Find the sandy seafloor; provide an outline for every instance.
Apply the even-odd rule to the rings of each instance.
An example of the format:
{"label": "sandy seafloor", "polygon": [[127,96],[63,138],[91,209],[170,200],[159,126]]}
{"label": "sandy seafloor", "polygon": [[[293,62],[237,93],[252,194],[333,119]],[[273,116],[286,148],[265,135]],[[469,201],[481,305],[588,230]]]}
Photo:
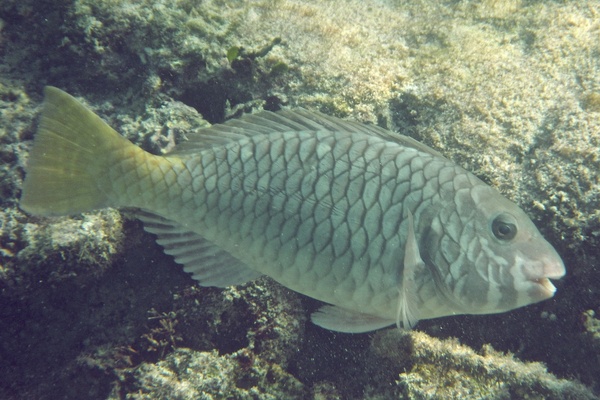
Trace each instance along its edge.
{"label": "sandy seafloor", "polygon": [[[471,398],[590,399],[600,396],[600,179],[600,1],[443,1],[143,0],[2,0],[0,10],[0,399],[405,399]],[[307,318],[320,304],[265,279],[225,290],[198,287],[127,212],[108,210],[65,218],[33,218],[18,209],[18,199],[45,84],[57,86],[78,97],[124,135],[150,152],[165,153],[195,129],[252,111],[299,106],[346,118],[379,124],[425,142],[496,187],[525,210],[564,259],[568,271],[553,299],[500,315],[452,317],[420,322],[414,331],[384,330],[370,334],[352,335],[329,332],[312,325]]]}

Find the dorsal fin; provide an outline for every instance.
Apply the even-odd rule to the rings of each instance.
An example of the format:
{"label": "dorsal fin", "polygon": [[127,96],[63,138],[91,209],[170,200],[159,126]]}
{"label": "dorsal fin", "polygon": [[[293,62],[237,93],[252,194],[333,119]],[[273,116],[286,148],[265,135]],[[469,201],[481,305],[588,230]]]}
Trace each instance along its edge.
{"label": "dorsal fin", "polygon": [[224,145],[229,142],[238,140],[258,134],[267,134],[275,132],[317,132],[321,131],[342,132],[361,132],[365,134],[379,137],[383,139],[401,144],[438,157],[443,157],[440,153],[421,143],[409,137],[372,125],[341,119],[323,114],[319,112],[299,108],[292,110],[284,110],[276,112],[266,111],[244,116],[238,119],[233,119],[221,124],[216,124],[210,127],[201,129],[189,135],[189,140],[178,145],[171,154],[178,155],[188,155],[210,147]]}

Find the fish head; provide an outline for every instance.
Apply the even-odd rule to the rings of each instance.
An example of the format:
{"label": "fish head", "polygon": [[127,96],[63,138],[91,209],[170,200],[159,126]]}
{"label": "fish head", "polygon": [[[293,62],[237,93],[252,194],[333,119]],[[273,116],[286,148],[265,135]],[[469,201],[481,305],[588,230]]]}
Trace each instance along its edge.
{"label": "fish head", "polygon": [[466,203],[456,209],[455,215],[462,225],[462,229],[444,228],[446,238],[439,239],[442,262],[437,265],[446,292],[452,302],[462,313],[475,314],[485,314],[503,312],[551,298],[557,290],[549,279],[558,279],[564,276],[565,268],[562,260],[550,243],[546,241],[531,220],[518,206],[502,196],[492,188],[483,184],[470,189]]}

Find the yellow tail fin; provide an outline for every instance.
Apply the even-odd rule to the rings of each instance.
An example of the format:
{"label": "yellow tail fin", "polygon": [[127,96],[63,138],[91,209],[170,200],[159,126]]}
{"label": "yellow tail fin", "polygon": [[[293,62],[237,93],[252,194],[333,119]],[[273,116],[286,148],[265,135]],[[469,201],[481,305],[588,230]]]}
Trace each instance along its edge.
{"label": "yellow tail fin", "polygon": [[30,155],[20,205],[22,209],[30,213],[44,216],[73,214],[111,206],[107,188],[102,186],[100,181],[107,182],[99,177],[116,161],[111,155],[115,150],[127,148],[132,151],[142,151],[111,128],[95,114],[86,108],[73,97],[54,87],[46,87],[43,111]]}

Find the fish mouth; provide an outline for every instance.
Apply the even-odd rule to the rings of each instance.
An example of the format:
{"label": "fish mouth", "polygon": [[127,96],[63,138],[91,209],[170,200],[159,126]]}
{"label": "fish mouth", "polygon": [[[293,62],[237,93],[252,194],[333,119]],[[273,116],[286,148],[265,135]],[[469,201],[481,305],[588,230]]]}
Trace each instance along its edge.
{"label": "fish mouth", "polygon": [[530,281],[534,284],[534,297],[544,298],[552,298],[555,293],[557,289],[552,283],[549,278],[544,277],[544,278],[535,279]]}
{"label": "fish mouth", "polygon": [[560,257],[553,251],[553,256],[545,257],[533,270],[529,269],[529,274],[526,271],[527,280],[532,284],[531,293],[533,299],[544,300],[553,297],[557,290],[553,283],[550,280],[560,279],[564,276],[566,272],[564,264]]}
{"label": "fish mouth", "polygon": [[533,285],[533,298],[546,299],[553,297],[557,289],[554,285],[549,279],[559,279],[563,277],[565,273],[564,267],[561,261],[551,269],[552,273],[548,274],[545,276],[537,278],[530,278],[529,280]]}

